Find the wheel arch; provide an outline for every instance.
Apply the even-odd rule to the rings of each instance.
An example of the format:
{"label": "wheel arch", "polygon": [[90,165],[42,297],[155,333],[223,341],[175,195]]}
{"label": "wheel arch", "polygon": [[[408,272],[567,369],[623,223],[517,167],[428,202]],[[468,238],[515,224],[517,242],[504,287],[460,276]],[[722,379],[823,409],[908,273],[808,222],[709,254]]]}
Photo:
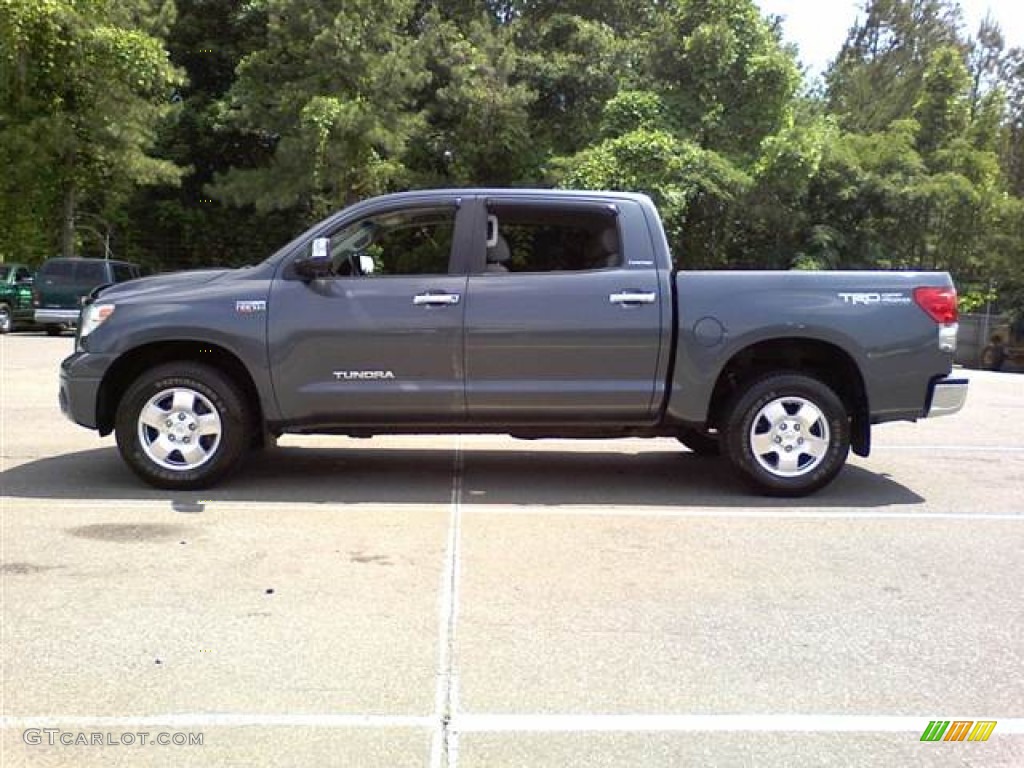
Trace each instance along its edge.
{"label": "wheel arch", "polygon": [[856,455],[867,456],[870,451],[870,414],[868,396],[862,372],[854,358],[843,348],[831,342],[803,337],[787,337],[763,340],[750,344],[733,355],[721,370],[713,389],[708,412],[708,426],[718,428],[725,416],[725,411],[735,394],[753,381],[771,372],[790,371],[811,375],[825,383],[839,396],[851,418],[851,446]]}
{"label": "wheel arch", "polygon": [[237,385],[249,409],[253,436],[263,435],[262,425],[264,420],[263,409],[254,379],[242,360],[230,350],[217,344],[192,340],[174,340],[149,343],[134,348],[121,355],[108,369],[101,382],[97,399],[97,429],[101,435],[108,435],[113,431],[117,409],[122,398],[132,383],[143,371],[164,363],[173,362],[191,362],[200,363],[216,369]]}

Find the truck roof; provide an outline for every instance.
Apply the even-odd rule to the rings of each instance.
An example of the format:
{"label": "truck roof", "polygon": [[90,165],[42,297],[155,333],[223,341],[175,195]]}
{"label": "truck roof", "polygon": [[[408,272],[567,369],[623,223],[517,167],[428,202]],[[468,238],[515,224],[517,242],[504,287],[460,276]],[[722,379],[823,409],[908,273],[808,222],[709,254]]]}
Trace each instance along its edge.
{"label": "truck roof", "polygon": [[583,190],[572,190],[545,188],[445,188],[413,190],[369,198],[360,202],[383,202],[387,201],[400,202],[406,200],[412,201],[420,199],[441,196],[491,196],[528,198],[533,197],[541,197],[548,199],[555,197],[584,200],[603,199],[615,199],[639,202],[650,202],[649,196],[641,193],[617,191]]}

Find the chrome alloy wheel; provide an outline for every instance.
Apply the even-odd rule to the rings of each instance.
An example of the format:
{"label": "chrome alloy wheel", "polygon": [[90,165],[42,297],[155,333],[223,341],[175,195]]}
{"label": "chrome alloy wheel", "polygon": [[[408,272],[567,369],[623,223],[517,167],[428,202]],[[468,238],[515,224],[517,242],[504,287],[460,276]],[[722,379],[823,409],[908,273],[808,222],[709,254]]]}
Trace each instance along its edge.
{"label": "chrome alloy wheel", "polygon": [[192,389],[180,387],[163,390],[149,400],[139,413],[138,422],[138,433],[139,443],[147,457],[156,464],[166,469],[177,471],[193,470],[203,465],[215,455],[223,434],[221,418],[208,398]]}
{"label": "chrome alloy wheel", "polygon": [[819,408],[812,402],[800,397],[781,397],[766,404],[753,419],[749,435],[751,449],[758,464],[773,475],[790,478],[804,475],[815,469],[827,455],[830,437],[827,419]]}

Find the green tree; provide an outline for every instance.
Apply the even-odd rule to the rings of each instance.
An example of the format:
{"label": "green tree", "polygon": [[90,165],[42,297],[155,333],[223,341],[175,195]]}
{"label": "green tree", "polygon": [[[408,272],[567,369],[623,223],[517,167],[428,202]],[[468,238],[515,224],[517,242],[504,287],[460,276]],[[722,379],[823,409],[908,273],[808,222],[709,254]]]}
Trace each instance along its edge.
{"label": "green tree", "polygon": [[755,156],[762,140],[778,131],[785,123],[790,105],[799,84],[799,72],[791,52],[782,46],[777,28],[762,16],[752,0],[671,0],[658,8],[653,28],[645,42],[649,53],[643,71],[651,80],[649,87],[661,95],[677,127],[677,132],[689,137],[703,147],[734,155]]}
{"label": "green tree", "polygon": [[120,204],[136,184],[175,183],[182,171],[172,163],[150,155],[158,126],[170,114],[172,89],[181,82],[179,73],[171,66],[161,41],[138,25],[159,26],[172,11],[144,2],[115,5],[105,0],[0,0],[0,151],[7,173],[1,188],[3,213],[16,223],[15,237],[30,232],[24,242],[7,241],[0,248],[18,258],[37,260],[41,243],[56,244],[52,222],[62,220],[60,246],[63,253],[72,256],[76,250],[75,219],[80,204],[98,211]]}
{"label": "green tree", "polygon": [[485,14],[459,24],[444,18],[433,8],[417,24],[420,30],[417,57],[424,62],[427,75],[417,89],[413,106],[423,119],[417,126],[404,161],[416,174],[415,182],[425,185],[439,184],[458,185],[472,184],[501,186],[527,183],[536,175],[538,156],[532,133],[529,109],[536,95],[517,75],[522,63],[509,29],[500,26]]}
{"label": "green tree", "polygon": [[914,105],[913,116],[920,126],[918,137],[918,148],[923,155],[929,156],[947,144],[965,136],[970,118],[969,90],[971,82],[961,51],[947,46],[936,50],[931,56],[923,80],[919,97]]}
{"label": "green tree", "polygon": [[982,105],[985,95],[1000,86],[999,80],[1004,61],[1005,40],[999,24],[988,14],[979,25],[977,36],[969,41],[968,66],[972,81],[970,98],[972,118],[976,115]]}
{"label": "green tree", "polygon": [[154,153],[188,169],[179,186],[152,186],[137,188],[129,203],[117,211],[118,251],[133,260],[151,264],[155,268],[182,268],[212,264],[225,265],[250,262],[265,255],[272,244],[286,242],[302,227],[301,216],[297,208],[258,214],[252,205],[226,205],[213,198],[206,189],[218,173],[263,166],[271,159],[273,144],[261,133],[224,125],[224,95],[231,89],[239,61],[266,45],[267,12],[261,5],[242,0],[177,0],[177,13],[166,30],[166,43],[172,62],[186,71],[187,82],[178,89],[179,109],[176,119],[165,124],[157,137]]}
{"label": "green tree", "polygon": [[793,121],[776,134],[765,139],[752,170],[752,186],[742,202],[743,217],[736,239],[737,250],[756,256],[744,260],[748,265],[777,268],[827,269],[839,266],[846,241],[837,221],[813,216],[815,209],[809,202],[811,185],[821,172],[826,155],[838,139],[839,131],[833,119],[817,112],[807,101],[795,105]]}
{"label": "green tree", "polygon": [[850,30],[841,50],[826,74],[827,94],[830,110],[839,115],[844,128],[861,133],[874,133],[886,129],[893,121],[910,117],[912,108],[918,98],[931,55],[940,48],[960,45],[961,11],[954,0],[867,0],[864,15]]}
{"label": "green tree", "polygon": [[1005,126],[1005,140],[1001,150],[1003,168],[1007,178],[1009,190],[1016,198],[1024,198],[1024,48],[1016,48],[1009,52],[1004,62],[1001,79],[1006,88],[1007,112]]}
{"label": "green tree", "polygon": [[266,46],[247,55],[238,66],[238,75],[228,95],[224,125],[262,135],[273,147],[270,161],[263,167],[231,170],[219,177],[212,190],[218,198],[235,205],[253,204],[259,211],[299,208],[308,220],[319,218],[335,207],[402,185],[408,176],[402,158],[408,139],[420,123],[420,115],[410,110],[415,91],[427,78],[415,39],[407,32],[414,7],[412,0],[393,0],[384,4],[375,0],[268,0]]}
{"label": "green tree", "polygon": [[[535,143],[556,155],[570,154],[579,151],[598,138],[596,130],[605,104],[621,89],[626,87],[624,73],[629,73],[637,49],[632,41],[616,34],[614,27],[604,19],[559,13],[542,14],[533,12],[513,26],[516,47],[521,53],[521,79],[537,97],[530,103],[529,118]],[[608,19],[613,21],[619,18],[617,14]]]}
{"label": "green tree", "polygon": [[[561,186],[571,188],[640,191],[651,195],[658,206],[670,241],[677,249],[687,254],[688,266],[720,266],[726,261],[731,219],[727,213],[751,183],[748,176],[720,154],[703,148],[691,140],[678,137],[666,129],[663,119],[665,108],[650,94],[627,92],[608,102],[602,126],[603,141],[557,163],[556,170]],[[632,125],[626,118],[632,115],[636,119]]]}

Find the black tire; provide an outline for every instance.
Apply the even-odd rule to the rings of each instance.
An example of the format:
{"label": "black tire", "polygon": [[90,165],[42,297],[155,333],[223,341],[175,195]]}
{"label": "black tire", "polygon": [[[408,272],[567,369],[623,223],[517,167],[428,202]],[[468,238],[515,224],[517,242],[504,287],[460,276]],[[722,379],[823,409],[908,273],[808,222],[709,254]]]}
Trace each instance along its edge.
{"label": "black tire", "polygon": [[10,306],[6,303],[0,302],[0,334],[7,334],[14,330],[13,314]]}
{"label": "black tire", "polygon": [[754,381],[737,393],[728,408],[722,442],[726,457],[744,480],[765,495],[785,497],[804,496],[820,489],[833,480],[845,463],[850,447],[850,420],[843,403],[833,390],[818,379],[797,372],[784,372],[769,375]]}
{"label": "black tire", "polygon": [[721,455],[721,446],[719,437],[696,429],[686,428],[677,435],[677,440],[695,454],[702,457],[716,457]]}
{"label": "black tire", "polygon": [[[218,370],[202,364],[184,361],[164,364],[142,373],[129,388],[119,404],[115,421],[115,430],[118,447],[123,459],[138,476],[155,487],[174,490],[194,490],[212,486],[237,468],[250,442],[250,418],[246,401],[235,384]],[[163,399],[153,406],[175,429],[164,430],[142,424],[143,409],[155,402],[162,394]],[[164,466],[155,457],[161,440],[176,440],[172,452],[164,458]],[[173,393],[192,393],[192,410],[174,410],[177,403]],[[217,436],[203,435],[202,419],[211,419],[216,416]],[[189,460],[184,451],[197,449],[205,439],[201,462]],[[164,434],[193,427],[193,422],[200,427],[198,432],[181,431],[177,436]],[[190,414],[180,426],[177,421],[184,413]],[[184,448],[181,443],[190,443],[190,448]],[[163,405],[170,405],[170,410],[163,410]],[[163,442],[165,449],[171,443]]]}
{"label": "black tire", "polygon": [[990,345],[984,348],[981,357],[982,368],[992,371],[1001,371],[1005,363],[1006,355],[1005,350],[1002,346]]}
{"label": "black tire", "polygon": [[49,336],[60,336],[64,330],[62,326],[58,325],[47,325],[45,328],[46,334]]}

